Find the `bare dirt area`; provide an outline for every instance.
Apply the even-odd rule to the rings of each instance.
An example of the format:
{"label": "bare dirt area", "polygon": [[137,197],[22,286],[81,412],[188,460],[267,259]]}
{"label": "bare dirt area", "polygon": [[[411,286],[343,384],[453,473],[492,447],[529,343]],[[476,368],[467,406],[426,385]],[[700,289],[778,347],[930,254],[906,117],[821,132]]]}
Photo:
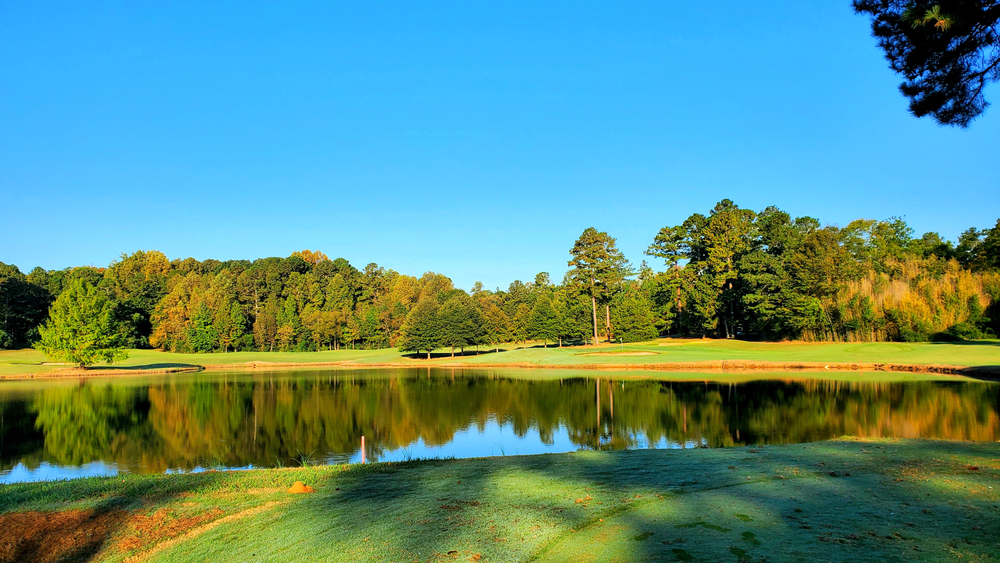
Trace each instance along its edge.
{"label": "bare dirt area", "polygon": [[123,510],[100,511],[94,510],[69,510],[60,512],[38,511],[17,512],[0,515],[0,563],[35,563],[88,561],[102,549],[110,536],[114,534],[128,517],[128,513]]}
{"label": "bare dirt area", "polygon": [[219,508],[194,514],[181,514],[171,509],[161,508],[149,513],[144,511],[108,510],[24,511],[0,515],[0,563],[61,563],[90,561],[101,552],[124,553],[154,549],[161,543],[178,537],[219,520],[226,514]]}

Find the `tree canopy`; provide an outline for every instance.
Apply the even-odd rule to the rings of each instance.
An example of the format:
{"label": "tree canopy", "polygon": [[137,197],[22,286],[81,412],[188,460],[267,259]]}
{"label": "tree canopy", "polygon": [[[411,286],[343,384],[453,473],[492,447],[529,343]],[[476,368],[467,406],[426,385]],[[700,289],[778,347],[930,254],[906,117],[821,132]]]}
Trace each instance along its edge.
{"label": "tree canopy", "polygon": [[[569,282],[582,293],[591,298],[594,339],[595,345],[598,339],[597,303],[607,304],[630,273],[629,265],[623,254],[617,247],[617,240],[606,233],[591,227],[584,230],[570,251],[572,258],[567,262],[571,269],[568,274]],[[610,325],[608,321],[608,329],[610,338]]]}
{"label": "tree canopy", "polygon": [[918,237],[902,218],[857,219],[842,227],[824,224],[809,216],[794,218],[774,206],[755,212],[724,199],[705,213],[694,213],[678,225],[663,227],[646,253],[663,259],[667,270],[657,272],[645,262],[635,277],[614,238],[591,227],[572,246],[569,272],[556,284],[545,271],[491,291],[477,283],[470,292],[455,287],[448,277],[431,271],[415,278],[372,263],[359,270],[343,258],[331,259],[318,250],[255,260],[169,260],[158,251],[139,251],[113,262],[108,268],[79,267],[53,271],[35,268],[26,276],[15,266],[0,264],[0,348],[24,347],[38,342],[47,318],[50,335],[41,345],[53,344],[56,322],[83,324],[66,300],[100,301],[88,306],[106,327],[102,332],[122,337],[104,348],[154,347],[177,352],[288,351],[397,347],[404,351],[428,353],[443,346],[460,349],[487,344],[498,351],[500,343],[587,343],[599,332],[598,315],[609,339],[641,339],[673,334],[770,339],[844,340],[916,340],[981,337],[1000,332],[1000,225],[967,228],[954,243],[931,231]]}
{"label": "tree canopy", "polygon": [[402,329],[402,335],[398,348],[403,352],[412,351],[417,352],[426,351],[428,359],[431,351],[440,346],[442,340],[438,314],[440,307],[436,300],[428,298],[420,301],[408,315]]}
{"label": "tree canopy", "polygon": [[49,318],[40,329],[40,340],[35,346],[51,358],[76,364],[82,368],[102,360],[109,363],[126,359],[127,328],[118,318],[117,303],[108,297],[103,290],[81,280],[76,280],[56,299],[49,313]]}
{"label": "tree canopy", "polygon": [[941,124],[965,127],[985,111],[989,104],[983,94],[986,84],[1000,79],[1000,34],[997,29],[1000,18],[1000,0],[853,0],[855,13],[870,15],[872,23],[872,32],[892,69],[904,78],[899,90],[910,100],[909,109],[917,118],[929,115]]}

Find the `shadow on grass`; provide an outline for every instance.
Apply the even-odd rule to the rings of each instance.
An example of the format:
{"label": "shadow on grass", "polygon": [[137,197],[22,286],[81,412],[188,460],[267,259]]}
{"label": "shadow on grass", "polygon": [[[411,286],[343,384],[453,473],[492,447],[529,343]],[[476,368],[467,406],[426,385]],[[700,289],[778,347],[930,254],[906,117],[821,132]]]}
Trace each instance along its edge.
{"label": "shadow on grass", "polygon": [[1000,347],[1000,340],[933,340],[929,342],[930,344],[945,345],[972,346],[976,347],[981,346],[995,346]]}
{"label": "shadow on grass", "polygon": [[936,560],[959,553],[974,557],[990,556],[999,518],[982,514],[995,499],[977,498],[960,484],[944,492],[934,476],[959,479],[980,474],[959,465],[948,468],[930,461],[948,457],[991,458],[997,455],[996,445],[941,442],[892,442],[773,447],[671,452],[646,450],[386,464],[357,479],[328,481],[320,486],[340,491],[311,501],[311,519],[343,534],[335,537],[318,534],[309,548],[319,554],[333,546],[340,557],[379,561],[416,560],[481,560],[537,561],[610,560],[632,561],[897,560],[901,552]]}
{"label": "shadow on grass", "polygon": [[[154,477],[108,478],[93,478],[37,484],[31,483],[2,485],[4,494],[0,498],[0,562],[23,563],[90,561],[105,548],[108,540],[116,535],[127,523],[131,513],[144,508],[148,503],[165,501],[199,488],[210,486],[217,478],[216,474],[206,473],[169,479],[158,479]],[[82,508],[68,510],[28,510],[41,495],[58,503],[83,502]],[[87,503],[88,499],[101,499],[94,503]]]}
{"label": "shadow on grass", "polygon": [[126,371],[161,370],[204,371],[204,366],[193,364],[165,362],[159,363],[123,366],[119,365],[97,366],[92,366],[83,371]]}
{"label": "shadow on grass", "polygon": [[[472,357],[498,353],[495,349],[483,349],[478,351],[474,350],[456,351],[453,356],[450,351],[444,352],[432,352],[430,355],[430,359],[449,359],[453,357],[456,359],[464,357]],[[428,353],[409,353],[401,355],[404,357],[415,360],[428,360]]]}

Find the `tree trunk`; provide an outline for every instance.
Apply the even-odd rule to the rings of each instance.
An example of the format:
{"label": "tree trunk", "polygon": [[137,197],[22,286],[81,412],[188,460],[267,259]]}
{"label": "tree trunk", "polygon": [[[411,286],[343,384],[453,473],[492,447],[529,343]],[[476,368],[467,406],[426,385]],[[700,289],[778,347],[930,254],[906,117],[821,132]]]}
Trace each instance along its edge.
{"label": "tree trunk", "polygon": [[454,346],[452,346],[451,349],[451,357],[454,358]]}
{"label": "tree trunk", "polygon": [[427,353],[427,359],[430,360],[431,358],[431,353],[429,350]]}
{"label": "tree trunk", "polygon": [[608,302],[606,305],[606,325],[608,340],[609,344],[611,342],[612,334],[611,335],[610,312],[610,306]]}
{"label": "tree trunk", "polygon": [[596,311],[596,298],[592,294],[592,307],[593,317],[594,339],[594,344],[597,345],[598,343],[597,314]]}

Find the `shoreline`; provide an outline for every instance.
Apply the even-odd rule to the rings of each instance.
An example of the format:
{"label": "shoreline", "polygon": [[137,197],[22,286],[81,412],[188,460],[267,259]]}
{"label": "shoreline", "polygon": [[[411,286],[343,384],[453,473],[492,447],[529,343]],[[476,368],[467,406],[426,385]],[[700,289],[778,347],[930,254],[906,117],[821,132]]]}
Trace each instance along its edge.
{"label": "shoreline", "polygon": [[546,364],[527,362],[485,363],[469,363],[452,361],[446,360],[422,365],[406,362],[361,362],[350,360],[327,362],[279,362],[253,361],[229,364],[197,365],[147,369],[123,367],[101,367],[88,369],[70,368],[50,372],[0,375],[0,380],[75,379],[94,377],[125,377],[223,371],[247,373],[322,368],[353,369],[403,369],[426,368],[469,369],[530,369],[600,371],[623,371],[735,373],[748,372],[885,372],[945,375],[1000,380],[1000,366],[964,366],[958,365],[855,362],[786,362],[739,360],[713,360],[682,362],[571,364]]}

